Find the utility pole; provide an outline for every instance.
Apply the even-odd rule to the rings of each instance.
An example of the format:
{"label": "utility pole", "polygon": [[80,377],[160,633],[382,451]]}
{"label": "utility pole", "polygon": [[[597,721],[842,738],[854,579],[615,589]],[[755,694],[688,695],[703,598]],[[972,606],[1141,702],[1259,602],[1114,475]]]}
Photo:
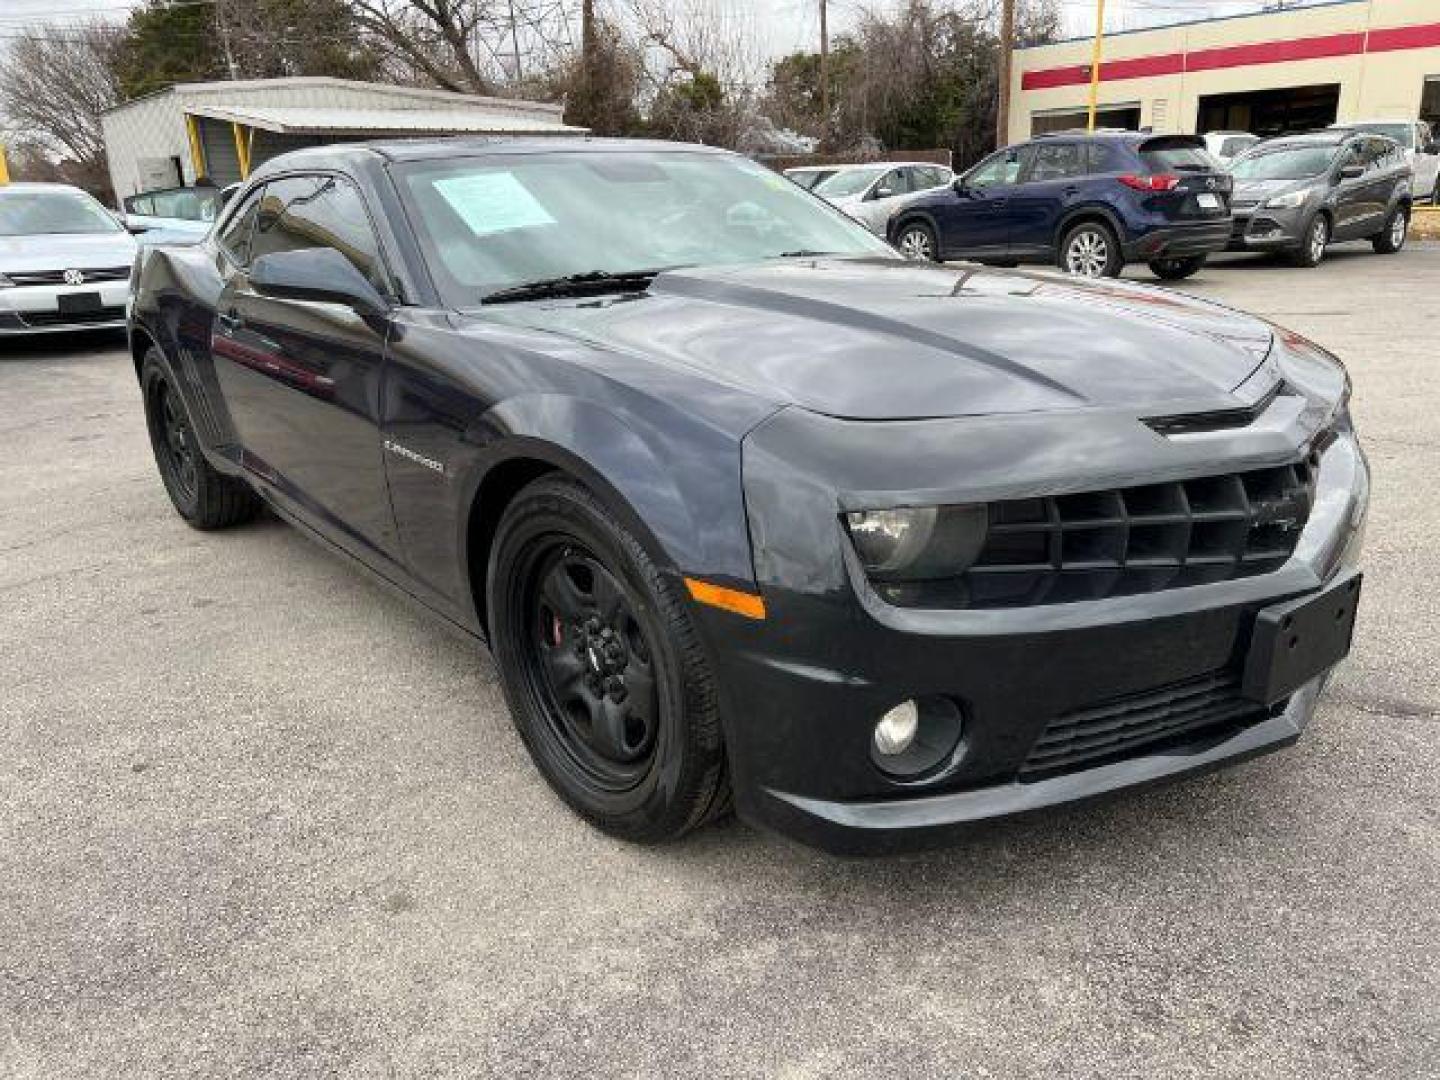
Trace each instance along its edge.
{"label": "utility pole", "polygon": [[820,145],[821,150],[828,148],[830,119],[829,50],[827,14],[827,0],[819,0],[819,27],[820,37],[819,82],[821,114]]}
{"label": "utility pole", "polygon": [[1092,133],[1096,127],[1098,94],[1103,50],[1104,24],[1105,0],[1097,0],[1096,25],[1092,57],[1087,126]]}
{"label": "utility pole", "polygon": [[517,82],[522,78],[522,74],[520,51],[518,43],[518,33],[516,20],[514,0],[509,0],[508,6],[510,27],[512,39],[512,48],[514,68],[514,77]]}
{"label": "utility pole", "polygon": [[581,46],[581,101],[582,115],[578,122],[593,128],[597,119],[595,64],[597,57],[597,30],[595,22],[594,0],[581,0],[581,19],[582,23]]}
{"label": "utility pole", "polygon": [[1009,145],[1009,119],[1015,23],[1015,0],[1002,0],[1002,13],[1000,39],[999,91],[997,100],[996,139],[997,148]]}

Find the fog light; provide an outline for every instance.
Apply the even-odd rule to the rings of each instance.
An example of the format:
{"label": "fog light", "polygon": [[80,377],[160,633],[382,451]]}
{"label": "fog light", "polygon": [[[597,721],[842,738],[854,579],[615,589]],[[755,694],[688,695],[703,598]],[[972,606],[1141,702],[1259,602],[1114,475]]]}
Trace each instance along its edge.
{"label": "fog light", "polygon": [[876,725],[874,733],[874,745],[879,754],[889,757],[899,755],[911,746],[919,729],[919,708],[913,700],[908,700],[887,711]]}
{"label": "fog light", "polygon": [[916,784],[931,782],[948,774],[958,762],[964,751],[963,740],[964,728],[963,711],[958,702],[948,697],[928,695],[899,703],[885,713],[875,725],[872,738],[871,759],[878,769],[897,782]]}

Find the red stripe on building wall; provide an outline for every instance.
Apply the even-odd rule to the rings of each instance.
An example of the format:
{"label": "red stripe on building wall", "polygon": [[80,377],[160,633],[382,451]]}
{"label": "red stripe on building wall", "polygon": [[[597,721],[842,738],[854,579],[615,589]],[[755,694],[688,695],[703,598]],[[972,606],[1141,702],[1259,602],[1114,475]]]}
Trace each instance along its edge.
{"label": "red stripe on building wall", "polygon": [[[1189,71],[1214,70],[1380,52],[1440,46],[1440,22],[1369,31],[1368,38],[1361,32],[1338,34],[1199,50],[1189,53],[1169,53],[1107,62],[1101,65],[1101,82],[1174,74]],[[1089,65],[1072,65],[1023,72],[1022,90],[1037,90],[1088,83],[1090,77]]]}

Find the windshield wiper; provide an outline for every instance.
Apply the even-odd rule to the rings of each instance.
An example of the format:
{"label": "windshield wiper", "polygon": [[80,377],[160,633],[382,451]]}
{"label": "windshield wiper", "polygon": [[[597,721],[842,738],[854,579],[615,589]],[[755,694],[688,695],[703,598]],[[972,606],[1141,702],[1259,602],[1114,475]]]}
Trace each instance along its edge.
{"label": "windshield wiper", "polygon": [[649,285],[664,268],[618,272],[592,271],[527,282],[499,289],[483,296],[479,303],[488,304],[551,297],[583,295],[600,292],[640,290]]}

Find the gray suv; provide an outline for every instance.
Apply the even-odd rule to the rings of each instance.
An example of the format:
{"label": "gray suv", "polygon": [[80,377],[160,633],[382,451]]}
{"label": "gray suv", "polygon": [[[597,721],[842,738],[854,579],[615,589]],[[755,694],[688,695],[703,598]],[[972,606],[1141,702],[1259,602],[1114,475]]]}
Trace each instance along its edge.
{"label": "gray suv", "polygon": [[1231,168],[1235,183],[1232,204],[1233,225],[1229,250],[1273,251],[1282,253],[1295,265],[1310,267],[1320,264],[1330,243],[1369,239],[1380,254],[1397,253],[1405,244],[1412,204],[1413,172],[1400,145],[1387,137],[1370,133],[1333,130],[1304,135],[1278,138],[1261,143],[1236,160]]}

